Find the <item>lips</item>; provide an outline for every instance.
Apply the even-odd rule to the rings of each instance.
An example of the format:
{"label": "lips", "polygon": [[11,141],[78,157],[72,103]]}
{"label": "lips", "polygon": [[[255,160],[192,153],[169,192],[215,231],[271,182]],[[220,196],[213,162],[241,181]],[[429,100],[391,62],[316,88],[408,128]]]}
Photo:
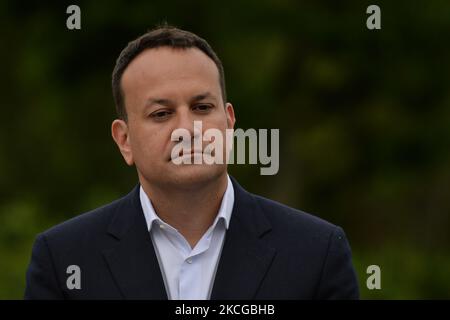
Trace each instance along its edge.
{"label": "lips", "polygon": [[[185,153],[188,154],[192,154],[190,155],[197,154],[202,154],[203,152],[203,150],[199,149],[194,149]],[[179,154],[180,157],[184,155],[185,154],[183,150],[181,150],[181,152]]]}
{"label": "lips", "polygon": [[[193,149],[189,151],[188,151],[185,153],[184,154],[184,150],[181,150],[176,158],[184,156],[185,154],[187,155],[203,154],[203,150],[201,149]],[[169,161],[173,160],[171,159],[173,158],[169,158]]]}

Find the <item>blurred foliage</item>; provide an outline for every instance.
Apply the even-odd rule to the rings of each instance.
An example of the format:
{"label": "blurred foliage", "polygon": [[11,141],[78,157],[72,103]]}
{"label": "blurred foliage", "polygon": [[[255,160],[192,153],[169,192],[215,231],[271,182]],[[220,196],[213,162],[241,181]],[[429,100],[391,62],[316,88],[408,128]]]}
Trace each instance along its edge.
{"label": "blurred foliage", "polygon": [[[450,298],[449,214],[450,210],[450,59],[450,2],[442,0],[386,1],[318,1],[272,0],[224,2],[202,1],[78,1],[82,15],[82,30],[69,32],[66,27],[66,9],[72,2],[10,1],[0,3],[2,76],[0,80],[2,123],[0,127],[0,299],[22,298],[24,277],[35,235],[53,225],[124,195],[137,183],[135,169],[126,167],[110,136],[110,124],[115,116],[110,87],[110,76],[117,56],[127,42],[163,21],[197,33],[209,41],[224,62],[229,99],[235,106],[238,128],[280,128],[280,172],[274,176],[259,176],[259,165],[232,166],[229,171],[249,190],[319,216],[343,227],[351,243],[360,280],[362,297],[382,299]],[[381,7],[382,30],[370,31],[365,26],[367,5],[376,3]],[[382,289],[370,291],[365,287],[367,265],[378,264],[382,271]]]}

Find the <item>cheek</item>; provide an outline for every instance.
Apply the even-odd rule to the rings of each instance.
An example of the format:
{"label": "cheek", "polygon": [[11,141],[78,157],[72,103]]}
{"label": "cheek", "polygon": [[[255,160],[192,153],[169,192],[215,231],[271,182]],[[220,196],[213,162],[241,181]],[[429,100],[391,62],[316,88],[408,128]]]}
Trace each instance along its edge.
{"label": "cheek", "polygon": [[[222,140],[220,143],[222,143],[225,145],[224,143],[226,138],[227,121],[223,118],[221,118],[214,121],[210,121],[205,124],[204,123],[203,132],[204,136],[205,134],[209,129],[213,129],[218,130],[221,132],[222,136]],[[214,138],[208,138],[206,134],[206,137],[204,137],[204,141],[205,143],[212,142],[215,140],[215,136]],[[216,143],[219,143],[217,140]]]}
{"label": "cheek", "polygon": [[151,130],[147,129],[145,130],[141,130],[135,134],[134,138],[133,149],[133,153],[135,154],[144,156],[146,158],[155,158],[161,155],[164,150],[164,148],[167,138],[164,130]]}
{"label": "cheek", "polygon": [[219,129],[219,130],[224,132],[227,127],[227,118],[225,114],[226,113],[218,113],[213,117],[212,117],[204,122],[204,128],[208,129],[210,128]]}

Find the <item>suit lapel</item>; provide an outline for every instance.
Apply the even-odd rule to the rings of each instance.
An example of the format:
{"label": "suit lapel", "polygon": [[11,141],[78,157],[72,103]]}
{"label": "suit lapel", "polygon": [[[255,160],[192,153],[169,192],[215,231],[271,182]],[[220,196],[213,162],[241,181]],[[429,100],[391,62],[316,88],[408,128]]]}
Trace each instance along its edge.
{"label": "suit lapel", "polygon": [[226,233],[225,241],[217,271],[211,296],[212,300],[229,299],[254,299],[265,275],[270,267],[276,253],[275,249],[267,245],[262,239],[265,234],[270,231],[270,225],[260,208],[256,205],[254,197],[248,193],[231,176],[235,193],[235,200],[229,228]]}
{"label": "suit lapel", "polygon": [[[227,231],[210,298],[214,300],[225,299],[254,299],[259,288],[276,254],[276,250],[265,243],[263,236],[270,231],[271,227],[264,214],[257,205],[252,195],[247,192],[231,177],[234,189],[235,199],[229,227]],[[125,299],[150,299],[155,300],[168,299],[157,257],[146,224],[139,198],[139,184],[132,192],[123,199],[108,229],[108,233],[118,240],[115,247],[102,251],[115,281]]]}
{"label": "suit lapel", "polygon": [[154,300],[167,299],[167,297],[161,272],[149,232],[146,228],[146,224],[139,198],[139,185],[131,193],[124,198],[122,205],[118,208],[114,218],[109,227],[108,233],[115,237],[119,241],[115,247],[104,251],[103,254],[115,281],[125,299],[150,299]]}

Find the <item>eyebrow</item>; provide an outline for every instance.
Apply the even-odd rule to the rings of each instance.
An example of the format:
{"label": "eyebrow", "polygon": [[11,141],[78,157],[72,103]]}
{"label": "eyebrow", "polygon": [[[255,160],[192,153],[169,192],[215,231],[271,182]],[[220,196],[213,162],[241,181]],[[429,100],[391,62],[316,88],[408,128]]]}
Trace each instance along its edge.
{"label": "eyebrow", "polygon": [[[175,104],[173,100],[162,98],[149,98],[146,103],[146,106],[151,106],[155,104],[157,104],[167,106],[172,106]],[[190,104],[201,101],[208,98],[217,99],[209,92],[205,92],[194,96],[189,100]]]}
{"label": "eyebrow", "polygon": [[173,104],[173,101],[169,99],[151,98],[149,98],[146,103],[146,106],[151,106],[155,104],[163,105],[165,106],[169,106]]}
{"label": "eyebrow", "polygon": [[206,92],[195,96],[191,98],[190,103],[198,102],[205,99],[210,98],[216,100],[214,96],[209,92]]}

